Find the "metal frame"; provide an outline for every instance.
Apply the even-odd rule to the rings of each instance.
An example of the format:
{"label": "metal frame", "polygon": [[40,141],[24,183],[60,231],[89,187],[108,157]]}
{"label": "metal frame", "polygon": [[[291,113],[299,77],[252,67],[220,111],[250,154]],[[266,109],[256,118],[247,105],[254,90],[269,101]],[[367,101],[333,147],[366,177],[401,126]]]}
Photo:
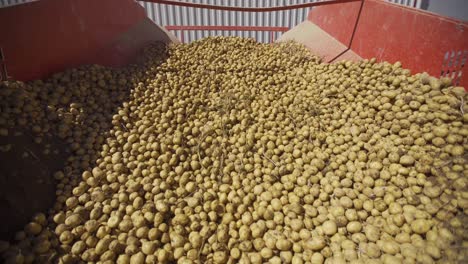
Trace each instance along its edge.
{"label": "metal frame", "polygon": [[[264,12],[281,11],[327,5],[342,3],[361,2],[361,5],[355,22],[352,36],[346,50],[330,61],[330,62],[334,60],[344,53],[350,50],[353,38],[358,24],[364,1],[365,0],[332,0],[299,4],[286,6],[264,7],[246,7],[224,6],[191,3],[187,2],[182,2],[174,0],[136,0],[138,1],[177,6],[206,9],[230,11],[245,12]],[[187,31],[212,30],[229,31],[270,31],[270,43],[274,41],[274,36],[275,32],[285,32],[290,29],[287,27],[251,26],[223,26],[213,25],[195,26],[185,25],[181,26],[177,25],[168,25],[164,27],[168,30],[181,31],[181,42],[184,43],[184,32]]]}
{"label": "metal frame", "polygon": [[172,25],[164,27],[168,30],[180,31],[182,32],[180,41],[184,44],[184,32],[187,31],[210,30],[234,31],[266,31],[270,32],[270,43],[274,42],[274,36],[275,32],[285,32],[290,29],[287,27],[278,27],[256,26],[183,26]]}
{"label": "metal frame", "polygon": [[186,2],[182,2],[174,0],[136,0],[143,2],[148,2],[160,4],[198,8],[230,11],[253,12],[264,12],[281,11],[319,6],[340,3],[354,2],[359,1],[363,0],[332,0],[299,4],[286,6],[266,7],[246,7],[224,6],[219,6],[207,4],[198,4]]}
{"label": "metal frame", "polygon": [[351,50],[351,48],[357,28],[361,15],[364,3],[364,0],[361,0],[361,2],[358,13],[356,19],[351,37],[346,49],[342,52],[337,55],[332,59],[327,62],[332,62],[334,61],[342,55]]}

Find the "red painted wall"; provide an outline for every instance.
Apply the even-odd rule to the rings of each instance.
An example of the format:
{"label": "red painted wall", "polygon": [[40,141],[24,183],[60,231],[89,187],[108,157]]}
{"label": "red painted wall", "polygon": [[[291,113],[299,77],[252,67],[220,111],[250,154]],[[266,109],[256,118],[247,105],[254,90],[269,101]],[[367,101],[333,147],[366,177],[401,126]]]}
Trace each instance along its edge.
{"label": "red painted wall", "polygon": [[350,40],[361,3],[359,2],[348,2],[350,3],[337,4],[315,7],[310,11],[308,15],[308,19],[316,24],[331,35],[337,40],[344,44],[344,45],[348,45]]}
{"label": "red painted wall", "polygon": [[155,40],[168,40],[166,35],[146,17],[144,9],[133,0],[42,0],[36,2],[0,9],[0,24],[2,28],[0,36],[0,46],[3,50],[9,76],[19,80],[29,80],[44,77],[52,73],[83,64],[90,64],[94,63],[110,66],[119,66],[128,63],[142,47]]}
{"label": "red painted wall", "polygon": [[[443,69],[444,56],[447,51],[465,51],[468,57],[468,23],[459,21],[415,9],[393,4],[379,0],[365,0],[357,30],[350,48],[362,57],[367,58],[374,57],[378,59],[392,62],[401,61],[404,67],[411,69],[413,73],[425,71],[435,76],[440,76]],[[358,9],[358,3],[322,6],[312,9],[309,14],[308,19],[316,24],[331,35],[343,43],[348,44]],[[465,66],[460,83],[468,88],[468,72]],[[458,65],[451,70],[461,70],[461,59],[457,59]]]}

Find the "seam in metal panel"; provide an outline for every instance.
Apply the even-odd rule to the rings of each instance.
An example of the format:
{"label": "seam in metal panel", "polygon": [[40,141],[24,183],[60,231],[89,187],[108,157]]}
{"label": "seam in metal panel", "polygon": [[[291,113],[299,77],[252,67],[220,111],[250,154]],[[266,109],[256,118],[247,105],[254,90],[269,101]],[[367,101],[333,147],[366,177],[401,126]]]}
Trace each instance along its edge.
{"label": "seam in metal panel", "polygon": [[223,11],[224,20],[224,22],[225,20],[224,25],[228,25],[232,24],[230,22],[230,16],[229,12],[227,12]]}
{"label": "seam in metal panel", "polygon": [[216,20],[219,25],[223,25],[223,19],[222,12],[218,10],[216,12]]}
{"label": "seam in metal panel", "polygon": [[149,5],[151,6],[152,16],[152,18],[150,19],[154,20],[152,21],[156,23],[156,14],[155,5],[153,4]]}
{"label": "seam in metal panel", "polygon": [[203,38],[203,33],[200,31],[196,31],[196,40],[198,40],[202,38]]}
{"label": "seam in metal panel", "polygon": [[150,3],[143,2],[142,5],[145,10],[147,17],[151,19],[151,13],[150,15],[151,10],[150,12],[150,6],[149,8]]}
{"label": "seam in metal panel", "polygon": [[[154,4],[153,7],[155,15],[155,23],[159,25],[163,24],[161,22],[161,8],[159,4]],[[156,14],[157,11],[157,16]]]}
{"label": "seam in metal panel", "polygon": [[[204,16],[205,17],[207,18],[207,24],[205,25],[215,25],[211,23],[215,21],[212,21],[211,16],[211,12],[214,10],[210,10],[204,9],[203,12],[205,13]],[[211,4],[211,0],[204,0],[206,1],[205,3],[209,5]]]}
{"label": "seam in metal panel", "polygon": [[170,25],[171,21],[172,22],[170,14],[170,6],[166,5],[164,5],[163,13],[165,17],[164,22],[165,27],[166,25]]}
{"label": "seam in metal panel", "polygon": [[166,23],[166,9],[165,5],[162,5],[161,3],[159,10],[161,11],[159,11],[161,15],[161,24],[159,25],[164,26],[168,25]]}
{"label": "seam in metal panel", "polygon": [[[296,12],[296,10],[288,10],[289,13],[290,11],[290,19],[288,27],[292,27],[295,23],[295,21],[297,17],[295,16]],[[291,4],[293,4],[293,5],[297,3],[297,1],[295,0],[291,0]]]}
{"label": "seam in metal panel", "polygon": [[237,25],[237,19],[236,19],[237,17],[235,13],[236,12],[229,12],[230,21],[230,25]]}
{"label": "seam in metal panel", "polygon": [[[219,20],[218,22],[216,14],[217,10],[210,10],[210,20],[213,25],[219,25]],[[212,3],[210,4],[216,4],[216,0],[209,1]]]}
{"label": "seam in metal panel", "polygon": [[[222,11],[222,12],[224,19],[224,24],[222,25],[230,25],[230,15],[228,11]],[[222,1],[223,5],[224,5],[229,2],[227,1],[229,0],[224,0]]]}
{"label": "seam in metal panel", "polygon": [[199,11],[197,11],[192,8],[188,8],[189,17],[188,15],[189,20],[188,25],[195,25],[196,23],[197,16]]}
{"label": "seam in metal panel", "polygon": [[147,17],[150,17],[149,12],[148,8],[149,9],[150,8],[146,5],[149,3],[145,2],[140,2],[139,4],[144,8],[146,13]]}
{"label": "seam in metal panel", "polygon": [[169,11],[168,21],[169,19],[168,23],[175,24],[176,24],[174,11],[175,11],[175,6],[171,5],[167,7],[169,8],[168,12]]}
{"label": "seam in metal panel", "polygon": [[236,12],[238,16],[239,20],[239,24],[242,26],[245,26],[243,16],[244,15],[240,12]]}
{"label": "seam in metal panel", "polygon": [[162,26],[162,19],[161,10],[161,6],[160,4],[156,4],[155,6],[154,4],[155,14],[157,11],[158,16],[157,14],[155,23],[157,23],[157,24]]}
{"label": "seam in metal panel", "polygon": [[184,7],[181,12],[181,18],[182,20],[181,24],[183,25],[187,25],[188,20],[187,17],[188,16],[187,13],[187,8]]}
{"label": "seam in metal panel", "polygon": [[167,22],[167,14],[166,5],[162,5],[162,3],[160,7],[161,20],[161,24],[159,25],[164,26],[168,25]]}
{"label": "seam in metal panel", "polygon": [[[254,12],[249,12],[250,20],[252,24],[253,25],[257,25],[256,20],[256,16]],[[252,7],[256,7],[257,6],[256,1],[252,1]],[[258,39],[260,38],[255,38]]]}
{"label": "seam in metal panel", "polygon": [[[201,20],[201,24],[197,24],[200,25],[209,25],[208,23],[208,19],[206,15],[206,9],[198,9],[200,10]],[[206,4],[205,1],[206,0],[199,1],[203,4]]]}
{"label": "seam in metal panel", "polygon": [[181,13],[180,11],[181,7],[179,6],[174,6],[174,16],[173,18],[175,25],[181,25],[180,22],[181,17]]}
{"label": "seam in metal panel", "polygon": [[[248,26],[252,26],[252,24],[250,18],[250,12],[243,12],[245,23]],[[246,7],[251,7],[251,1],[247,1],[246,3]]]}

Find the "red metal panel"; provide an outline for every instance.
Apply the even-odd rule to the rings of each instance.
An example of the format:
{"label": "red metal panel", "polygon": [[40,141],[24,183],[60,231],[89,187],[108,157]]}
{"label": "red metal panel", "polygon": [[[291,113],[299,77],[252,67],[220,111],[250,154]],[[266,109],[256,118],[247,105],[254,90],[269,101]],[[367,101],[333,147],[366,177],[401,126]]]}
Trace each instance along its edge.
{"label": "red metal panel", "polygon": [[[378,0],[366,0],[364,5],[351,48],[356,53],[365,58],[374,57],[378,59],[392,62],[401,61],[404,67],[411,69],[414,73],[425,71],[435,76],[440,76],[445,55],[447,51],[463,51],[468,50],[468,23],[455,20],[419,10],[389,3]],[[308,19],[342,42],[347,44],[351,36],[352,28],[349,24],[350,18],[355,16],[357,7],[349,7],[359,3],[351,3],[344,5],[331,5],[314,8],[309,14]],[[464,72],[459,83],[468,88],[468,73],[459,61],[458,68]]]}
{"label": "red metal panel", "polygon": [[329,35],[329,34],[313,23],[309,21],[304,21],[287,32],[281,35],[278,41],[282,42],[283,41],[293,40],[306,46],[313,54],[317,55],[325,62],[329,62],[333,60],[348,60],[357,61],[362,59],[345,45]]}
{"label": "red metal panel", "polygon": [[313,9],[309,12],[308,19],[317,25],[324,30],[329,34],[342,43],[347,46],[351,39],[352,34],[359,11],[361,2],[353,2],[349,3],[337,5],[317,7]]}
{"label": "red metal panel", "polygon": [[[147,20],[144,9],[132,0],[102,0],[98,1],[90,0],[42,0],[36,2],[0,9],[0,22],[2,33],[0,37],[0,46],[3,50],[7,63],[9,75],[16,79],[27,80],[44,77],[58,71],[83,64],[95,63],[113,66],[124,65],[144,44],[145,46],[152,37],[137,32],[151,32],[151,30],[141,30],[149,25],[143,21]],[[122,38],[125,34],[130,34],[132,37]],[[126,41],[128,43],[119,43],[118,39]],[[157,28],[153,23],[152,28]]]}

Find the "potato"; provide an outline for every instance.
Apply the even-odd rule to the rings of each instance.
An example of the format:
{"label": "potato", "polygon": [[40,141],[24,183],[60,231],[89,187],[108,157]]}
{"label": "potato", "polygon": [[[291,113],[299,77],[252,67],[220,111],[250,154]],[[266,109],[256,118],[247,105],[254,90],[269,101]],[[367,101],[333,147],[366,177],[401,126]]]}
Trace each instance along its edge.
{"label": "potato", "polygon": [[214,253],[213,258],[214,263],[225,263],[227,259],[227,254],[225,252],[221,251],[218,251]]}
{"label": "potato", "polygon": [[[467,244],[464,223],[468,201],[466,173],[467,104],[468,98],[463,87],[454,87],[448,78],[437,79],[425,73],[413,75],[399,63],[378,62],[374,59],[326,63],[299,44],[292,42],[262,44],[250,39],[230,37],[211,37],[187,44],[154,44],[144,50],[140,63],[120,68],[109,68],[97,65],[85,66],[55,74],[46,79],[26,82],[11,80],[0,82],[0,133],[7,142],[0,147],[1,152],[20,150],[26,166],[30,157],[55,154],[64,158],[64,166],[54,170],[50,176],[56,184],[56,200],[46,213],[35,214],[15,235],[11,243],[0,244],[2,261],[49,262],[53,259],[62,263],[82,262],[123,263],[193,263],[202,261],[217,263],[368,263],[460,262]],[[32,151],[26,150],[13,139],[20,135],[31,137]],[[59,141],[61,151],[57,151],[55,141]]]}
{"label": "potato", "polygon": [[130,262],[128,263],[133,264],[141,264],[145,263],[145,257],[143,253],[141,252],[135,254],[130,257]]}
{"label": "potato", "polygon": [[284,262],[282,261],[286,262],[286,260],[284,260],[277,256],[274,256],[274,257],[270,259],[268,263],[273,264],[279,264]]}
{"label": "potato", "polygon": [[111,228],[116,228],[119,224],[121,220],[119,216],[115,215],[113,216],[111,216],[108,220],[107,225]]}
{"label": "potato", "polygon": [[381,250],[377,244],[370,242],[372,243],[368,243],[363,249],[364,253],[368,256],[372,258],[377,258],[381,256]]}
{"label": "potato", "polygon": [[380,237],[380,229],[373,225],[367,225],[364,227],[364,231],[366,236],[369,241],[376,242]]}
{"label": "potato", "polygon": [[349,222],[346,227],[347,231],[351,233],[357,233],[361,231],[362,227],[361,223],[357,221],[351,221],[353,222]]}
{"label": "potato", "polygon": [[239,259],[241,256],[241,251],[237,248],[232,248],[230,251],[230,256],[234,259]]}
{"label": "potato", "polygon": [[387,264],[388,262],[388,264],[399,263],[403,263],[402,260],[394,256],[386,254],[384,254],[381,258],[383,262],[383,263]]}
{"label": "potato", "polygon": [[73,232],[71,232],[67,230],[66,230],[60,234],[59,239],[61,243],[65,244],[69,244],[73,241],[74,237],[72,233]]}
{"label": "potato", "polygon": [[278,250],[285,251],[290,250],[292,246],[292,244],[289,240],[281,238],[277,240],[275,245]]}
{"label": "potato", "polygon": [[283,263],[290,263],[292,262],[292,258],[293,258],[292,252],[288,251],[281,251],[280,254],[280,258]]}
{"label": "potato", "polygon": [[35,244],[33,249],[35,253],[39,254],[43,254],[47,252],[50,248],[51,244],[48,240],[40,240]]}
{"label": "potato", "polygon": [[327,220],[329,221],[325,221],[322,226],[325,234],[328,235],[334,235],[337,231],[337,227],[335,222],[331,220]]}
{"label": "potato", "polygon": [[82,219],[80,215],[75,213],[76,214],[72,214],[65,219],[65,223],[67,226],[74,227],[78,226],[82,221]]}
{"label": "potato", "polygon": [[249,255],[250,261],[252,264],[257,263],[262,263],[262,258],[260,254],[258,253],[250,253]]}
{"label": "potato", "polygon": [[321,254],[317,252],[313,254],[311,258],[311,262],[313,263],[317,263],[320,264],[324,262],[324,258],[322,254],[321,256]]}
{"label": "potato", "polygon": [[464,153],[464,147],[462,146],[453,146],[450,151],[450,154],[454,156],[462,156]]}
{"label": "potato", "polygon": [[323,249],[327,244],[325,238],[317,236],[315,236],[311,238],[304,242],[304,248],[307,249],[311,250],[316,251]]}
{"label": "potato", "polygon": [[412,156],[408,155],[404,155],[400,157],[400,164],[407,166],[413,165],[415,161],[415,160]]}
{"label": "potato", "polygon": [[142,252],[146,255],[150,255],[154,253],[157,248],[157,246],[154,242],[146,241],[142,243]]}
{"label": "potato", "polygon": [[413,231],[414,232],[418,234],[424,234],[428,231],[429,231],[432,225],[430,221],[423,219],[417,219],[411,222],[411,228]]}
{"label": "potato", "polygon": [[293,264],[300,264],[304,263],[304,262],[301,256],[297,255],[294,255],[291,262]]}
{"label": "potato", "polygon": [[273,255],[273,251],[270,249],[265,247],[260,250],[260,254],[263,259],[270,259]]}
{"label": "potato", "polygon": [[25,228],[25,232],[30,235],[38,235],[42,230],[42,226],[39,224],[35,222],[31,222],[27,224]]}
{"label": "potato", "polygon": [[169,252],[168,252],[164,249],[159,249],[157,252],[157,258],[160,263],[165,263],[170,259],[170,255]]}
{"label": "potato", "polygon": [[400,252],[400,247],[398,243],[394,241],[382,241],[381,246],[381,250],[386,253],[389,254],[394,255]]}
{"label": "potato", "polygon": [[78,255],[82,253],[86,248],[86,244],[82,241],[78,241],[74,243],[71,249],[71,253],[75,255]]}

